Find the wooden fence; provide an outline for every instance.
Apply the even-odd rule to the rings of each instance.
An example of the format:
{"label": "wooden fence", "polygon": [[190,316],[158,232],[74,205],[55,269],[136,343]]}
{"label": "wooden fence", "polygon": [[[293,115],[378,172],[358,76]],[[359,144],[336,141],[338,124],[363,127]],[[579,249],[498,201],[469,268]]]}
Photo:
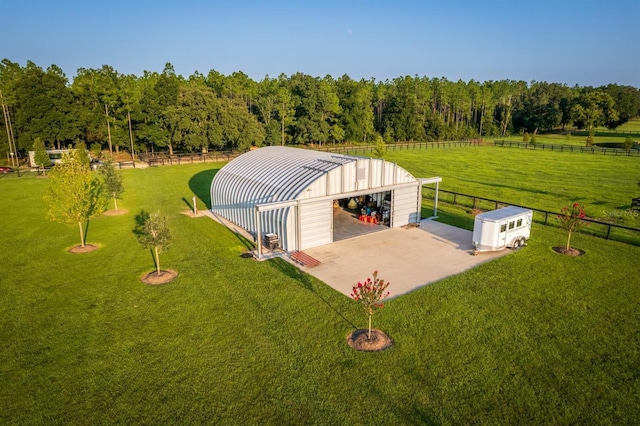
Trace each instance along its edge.
{"label": "wooden fence", "polygon": [[574,152],[609,155],[633,156],[640,157],[640,149],[636,148],[628,150],[620,148],[610,148],[595,146],[562,145],[556,144],[530,143],[513,141],[495,140],[493,144],[497,147],[517,148],[533,150],[543,150],[558,152]]}
{"label": "wooden fence", "polygon": [[149,166],[184,164],[188,164],[210,162],[230,161],[232,159],[237,157],[243,153],[239,152],[216,152],[200,153],[187,153],[170,155],[166,153],[144,153],[139,155],[140,160],[149,164]]}
{"label": "wooden fence", "polygon": [[[441,202],[468,207],[474,210],[492,210],[507,206],[516,206],[532,210],[534,212],[533,219],[539,223],[546,225],[554,225],[549,219],[555,219],[559,213],[545,210],[477,196],[473,195],[439,189],[438,194],[438,201]],[[596,226],[589,226],[583,232],[607,239],[610,239],[634,245],[640,245],[640,229],[587,218],[585,221]],[[422,188],[435,191],[435,188],[426,187]],[[449,196],[442,196],[447,193]],[[632,213],[632,209],[628,210]]]}
{"label": "wooden fence", "polygon": [[[478,146],[483,144],[482,139],[472,139],[468,140],[450,141],[428,142],[401,142],[386,144],[385,147],[387,151],[401,151],[406,150],[429,149],[460,147]],[[307,148],[319,151],[341,154],[367,154],[375,151],[376,145],[363,145],[341,146],[336,146],[326,145],[322,146],[308,145]]]}

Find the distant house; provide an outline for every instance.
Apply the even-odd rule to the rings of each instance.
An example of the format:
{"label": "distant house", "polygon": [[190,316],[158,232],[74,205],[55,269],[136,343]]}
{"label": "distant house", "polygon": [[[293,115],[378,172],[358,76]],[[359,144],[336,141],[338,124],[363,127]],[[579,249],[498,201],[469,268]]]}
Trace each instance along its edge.
{"label": "distant house", "polygon": [[[68,149],[50,149],[46,150],[47,154],[48,154],[52,164],[54,165],[62,161],[63,154],[72,152]],[[29,167],[38,167],[35,161],[35,151],[29,151]],[[88,150],[86,155],[90,158]]]}
{"label": "distant house", "polygon": [[[51,150],[46,150],[52,163],[55,164],[60,162],[64,153],[68,153],[71,151],[67,149],[53,149]],[[29,163],[30,167],[38,167],[35,161],[35,151],[29,151]]]}

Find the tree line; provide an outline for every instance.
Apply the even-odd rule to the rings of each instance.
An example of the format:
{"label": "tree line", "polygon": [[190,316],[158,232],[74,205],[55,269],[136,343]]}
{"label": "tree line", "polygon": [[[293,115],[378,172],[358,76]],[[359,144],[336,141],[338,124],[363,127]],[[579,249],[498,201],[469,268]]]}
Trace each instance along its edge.
{"label": "tree line", "polygon": [[4,58],[0,63],[0,99],[3,111],[0,151],[25,153],[38,137],[50,148],[64,147],[82,142],[94,149],[124,150],[139,152],[166,151],[170,153],[216,150],[245,150],[252,146],[275,145],[358,143],[449,140],[501,136],[522,132],[533,133],[567,127],[592,130],[601,125],[614,129],[640,114],[640,89],[614,84],[598,87],[569,87],[565,84],[506,80],[480,82],[409,76],[382,81],[326,76],[322,78],[299,73],[254,81],[241,71],[226,76],[212,69],[207,75],[196,72],[186,78],[177,74],[168,62],[161,73],[145,71],[142,76],[122,74],[107,64],[98,69],[80,68],[71,82],[56,64],[44,69],[29,61],[23,67]]}

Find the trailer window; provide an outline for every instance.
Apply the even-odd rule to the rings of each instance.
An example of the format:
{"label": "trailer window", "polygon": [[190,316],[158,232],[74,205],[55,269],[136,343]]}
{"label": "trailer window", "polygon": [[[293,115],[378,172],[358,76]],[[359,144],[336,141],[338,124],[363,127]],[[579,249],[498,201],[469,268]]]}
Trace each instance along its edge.
{"label": "trailer window", "polygon": [[506,224],[502,224],[500,228],[500,232],[503,233],[501,232],[506,232],[507,226]]}
{"label": "trailer window", "polygon": [[516,226],[519,227],[522,225],[522,219],[518,219],[516,223]]}
{"label": "trailer window", "polygon": [[515,222],[513,221],[511,222],[509,222],[509,230],[513,229],[515,226]]}

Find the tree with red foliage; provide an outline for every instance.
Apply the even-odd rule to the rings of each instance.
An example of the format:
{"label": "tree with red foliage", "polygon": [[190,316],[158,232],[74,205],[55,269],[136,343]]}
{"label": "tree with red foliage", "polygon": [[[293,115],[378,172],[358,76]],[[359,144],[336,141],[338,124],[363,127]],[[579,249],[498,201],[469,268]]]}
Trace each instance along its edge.
{"label": "tree with red foliage", "polygon": [[373,271],[373,281],[371,278],[367,278],[364,282],[359,282],[353,286],[351,296],[355,301],[359,302],[368,315],[368,333],[367,338],[371,340],[371,328],[372,316],[376,310],[384,307],[383,300],[391,293],[386,290],[389,285],[389,283],[377,277],[378,271]]}
{"label": "tree with red foliage", "polygon": [[566,250],[570,251],[570,242],[572,233],[577,232],[582,228],[588,225],[588,222],[584,220],[586,216],[584,208],[581,204],[576,202],[570,207],[563,207],[558,217],[562,227],[567,231],[568,235]]}

